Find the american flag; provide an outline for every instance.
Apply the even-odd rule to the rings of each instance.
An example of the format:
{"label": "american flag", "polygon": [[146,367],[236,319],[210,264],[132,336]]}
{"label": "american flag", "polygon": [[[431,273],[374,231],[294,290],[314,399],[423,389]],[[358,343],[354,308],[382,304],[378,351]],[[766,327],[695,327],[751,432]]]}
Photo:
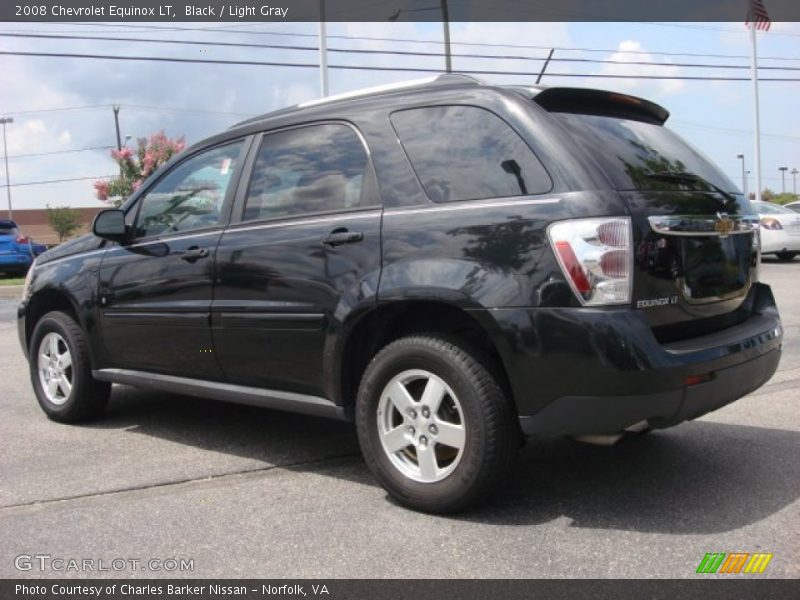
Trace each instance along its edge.
{"label": "american flag", "polygon": [[762,1],[760,0],[750,0],[750,9],[748,12],[746,23],[748,27],[752,25],[758,30],[768,31],[770,29],[771,21]]}

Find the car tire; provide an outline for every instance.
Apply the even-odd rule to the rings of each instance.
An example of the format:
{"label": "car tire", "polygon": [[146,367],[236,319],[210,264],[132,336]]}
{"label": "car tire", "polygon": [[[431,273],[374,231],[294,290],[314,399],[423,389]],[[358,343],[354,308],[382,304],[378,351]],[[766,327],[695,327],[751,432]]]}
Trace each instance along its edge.
{"label": "car tire", "polygon": [[784,262],[792,261],[796,257],[798,253],[796,252],[777,252],[776,255],[779,261]]}
{"label": "car tire", "polygon": [[480,501],[500,484],[510,470],[520,444],[520,432],[513,407],[487,365],[491,363],[458,339],[441,336],[416,335],[397,340],[384,348],[372,359],[362,378],[356,403],[356,422],[359,442],[368,467],[392,497],[407,507],[431,513],[449,513],[461,510]]}
{"label": "car tire", "polygon": [[71,316],[63,312],[55,311],[45,314],[37,324],[32,335],[29,353],[30,376],[38,402],[49,418],[57,422],[74,423],[95,418],[103,412],[110,396],[111,383],[97,381],[93,378],[85,336],[84,332]]}

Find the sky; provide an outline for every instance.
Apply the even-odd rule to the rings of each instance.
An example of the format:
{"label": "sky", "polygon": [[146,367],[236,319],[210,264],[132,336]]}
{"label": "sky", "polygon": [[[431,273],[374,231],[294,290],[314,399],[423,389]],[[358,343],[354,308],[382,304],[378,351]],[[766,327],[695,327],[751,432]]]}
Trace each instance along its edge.
{"label": "sky", "polygon": [[[120,105],[121,135],[136,138],[162,130],[171,136],[184,135],[189,145],[249,117],[320,97],[319,69],[254,65],[213,65],[1,55],[0,60],[0,115],[15,118],[6,128],[13,208],[102,205],[93,197],[93,180],[117,170],[107,148],[116,143],[112,104]],[[740,154],[745,154],[749,192],[754,189],[754,156],[752,86],[750,81],[692,81],[586,77],[597,74],[749,77],[749,69],[686,67],[686,62],[749,67],[749,33],[742,23],[452,23],[453,69],[538,73],[549,48],[556,46],[554,59],[613,60],[624,64],[561,61],[551,63],[542,84],[609,89],[644,97],[665,106],[672,114],[666,124],[706,154],[740,186],[742,182]],[[313,23],[212,23],[148,24],[0,23],[0,51],[156,56],[318,64],[317,51],[205,45],[209,42],[315,46],[317,25]],[[780,167],[800,168],[800,82],[760,82],[763,186],[781,191]],[[387,22],[383,23],[329,23],[328,30],[329,37],[329,48],[441,52],[442,23]],[[770,32],[758,34],[760,76],[800,78],[800,23],[773,23]],[[445,69],[441,56],[328,53],[330,65]],[[331,95],[373,85],[426,77],[432,73],[329,69]],[[204,42],[196,45],[115,41],[19,38],[1,35],[18,32]],[[534,75],[479,75],[490,83],[532,84]],[[38,185],[16,185],[73,178],[87,179]],[[0,189],[0,211],[6,212],[5,186]],[[786,174],[786,191],[792,191],[792,175]],[[488,55],[501,58],[464,57],[459,54]],[[363,38],[391,38],[421,42],[394,41]],[[0,164],[0,186],[7,182]],[[309,38],[274,34],[309,34]],[[632,62],[657,62],[657,67]],[[198,29],[178,32],[175,27]]]}

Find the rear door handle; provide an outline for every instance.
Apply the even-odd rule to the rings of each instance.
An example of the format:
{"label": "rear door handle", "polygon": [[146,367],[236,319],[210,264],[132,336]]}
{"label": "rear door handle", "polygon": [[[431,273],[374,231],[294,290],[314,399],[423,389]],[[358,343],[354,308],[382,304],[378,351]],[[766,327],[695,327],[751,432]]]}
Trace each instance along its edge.
{"label": "rear door handle", "polygon": [[347,244],[359,242],[363,240],[363,232],[351,232],[344,228],[340,228],[332,231],[326,238],[322,240],[322,244],[332,247]]}
{"label": "rear door handle", "polygon": [[180,256],[181,260],[192,263],[200,259],[205,258],[209,256],[209,252],[207,248],[202,248],[195,246],[189,248],[184,252]]}

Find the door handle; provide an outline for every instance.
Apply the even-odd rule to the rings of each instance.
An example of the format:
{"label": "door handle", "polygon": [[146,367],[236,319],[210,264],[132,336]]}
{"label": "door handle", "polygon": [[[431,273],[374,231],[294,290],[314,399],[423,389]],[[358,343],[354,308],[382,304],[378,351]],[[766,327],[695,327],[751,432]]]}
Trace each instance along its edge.
{"label": "door handle", "polygon": [[196,246],[192,246],[182,253],[180,259],[191,263],[203,258],[209,257],[209,252],[207,248],[201,248]]}
{"label": "door handle", "polygon": [[363,232],[351,232],[344,228],[339,228],[332,231],[326,238],[322,240],[322,244],[332,247],[347,244],[359,242],[363,240]]}

